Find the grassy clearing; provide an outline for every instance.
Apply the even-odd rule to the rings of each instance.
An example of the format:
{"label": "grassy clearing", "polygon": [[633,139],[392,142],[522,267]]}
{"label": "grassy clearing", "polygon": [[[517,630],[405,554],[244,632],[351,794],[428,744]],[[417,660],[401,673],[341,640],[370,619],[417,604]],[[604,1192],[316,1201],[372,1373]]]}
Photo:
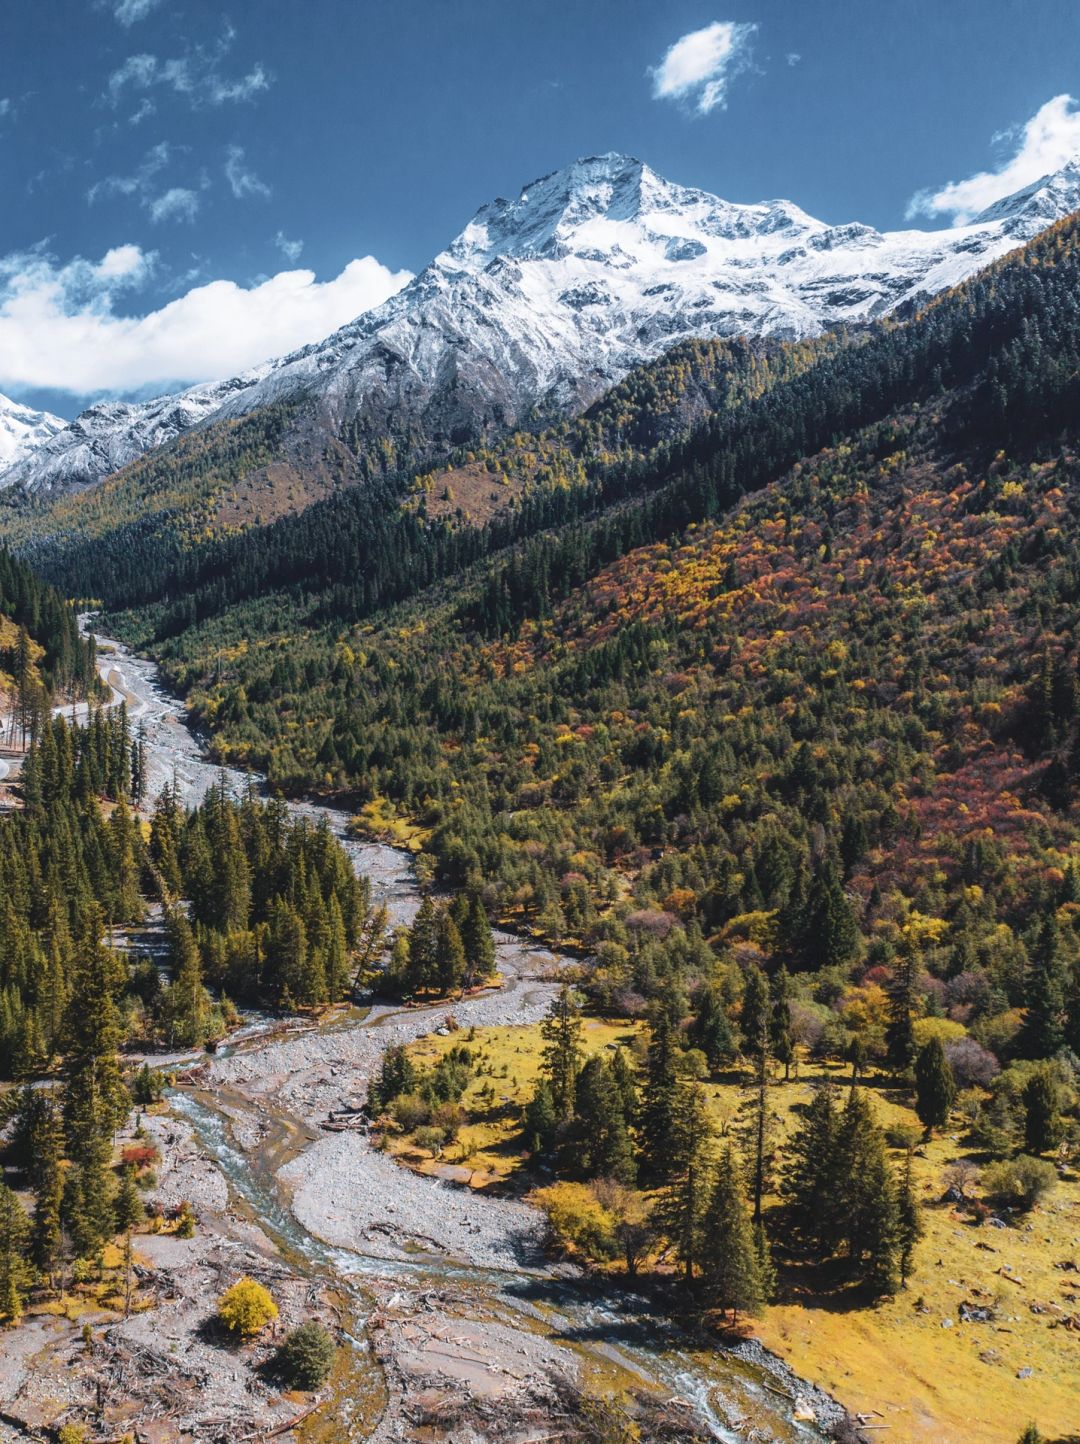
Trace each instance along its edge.
{"label": "grassy clearing", "polygon": [[[409,1139],[389,1136],[388,1149],[410,1167],[429,1174],[448,1164],[468,1170],[473,1188],[506,1188],[523,1170],[520,1133],[521,1110],[535,1089],[543,1045],[538,1025],[518,1027],[495,1027],[422,1038],[408,1048],[415,1063],[431,1067],[454,1046],[464,1044],[473,1052],[477,1070],[461,1100],[470,1120],[437,1159],[420,1149]],[[631,1045],[641,1025],[592,1019],[585,1021],[582,1043],[587,1056],[622,1043]]]}
{"label": "grassy clearing", "polygon": [[[753,1326],[761,1341],[800,1373],[827,1388],[852,1411],[879,1411],[883,1437],[895,1444],[1013,1444],[1031,1419],[1050,1440],[1080,1438],[1080,1336],[1065,1321],[1080,1316],[1080,1272],[1057,1264],[1080,1265],[1080,1181],[1075,1170],[1030,1214],[1005,1229],[973,1226],[965,1213],[940,1202],[946,1166],[970,1155],[956,1135],[945,1135],[918,1149],[913,1166],[925,1227],[910,1285],[896,1297],[873,1307],[843,1293],[816,1293],[815,1280],[796,1267],[781,1268],[781,1301],[768,1307]],[[426,1173],[447,1162],[468,1170],[472,1187],[522,1187],[530,1180],[520,1148],[520,1112],[536,1081],[542,1047],[539,1026],[483,1029],[421,1040],[409,1049],[414,1061],[430,1066],[456,1043],[467,1041],[483,1070],[463,1095],[469,1121],[439,1161],[402,1138],[389,1143],[401,1160]],[[771,1086],[769,1096],[781,1142],[822,1076],[845,1083],[845,1067],[804,1064],[799,1079]],[[738,1077],[705,1086],[714,1122],[720,1132],[732,1129],[747,1091]],[[621,1042],[641,1048],[641,1025],[592,1019],[585,1022],[583,1045],[589,1054]],[[913,1111],[882,1079],[868,1079],[882,1123],[917,1124]],[[993,1309],[990,1323],[962,1322],[960,1303]]]}
{"label": "grassy clearing", "polygon": [[430,829],[424,829],[398,813],[391,802],[379,796],[365,804],[350,823],[350,831],[358,836],[388,843],[416,853],[421,851],[431,836]]}

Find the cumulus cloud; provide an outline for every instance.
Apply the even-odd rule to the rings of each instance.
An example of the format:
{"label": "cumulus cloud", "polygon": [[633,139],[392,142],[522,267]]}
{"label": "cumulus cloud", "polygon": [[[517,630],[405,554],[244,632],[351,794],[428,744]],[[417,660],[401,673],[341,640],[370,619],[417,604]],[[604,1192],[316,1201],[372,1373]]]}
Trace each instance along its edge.
{"label": "cumulus cloud", "polygon": [[273,243],[290,262],[296,262],[303,250],[305,242],[301,239],[288,239],[279,228],[274,238]]}
{"label": "cumulus cloud", "polygon": [[232,145],[228,147],[224,171],[233,195],[237,199],[252,197],[269,198],[272,189],[245,165],[245,150],[237,145]]}
{"label": "cumulus cloud", "polygon": [[654,98],[689,102],[701,116],[726,105],[727,90],[731,81],[747,64],[749,43],[758,26],[751,23],[715,22],[703,28],[684,35],[669,48],[658,66],[651,69]]}
{"label": "cumulus cloud", "polygon": [[156,271],[157,258],[134,244],[113,247],[97,263],[80,258],[62,264],[40,248],[0,257],[0,390],[53,389],[84,397],[105,393],[131,394],[234,375],[270,357],[320,339],[364,311],[379,304],[411,279],[407,271],[392,272],[371,256],[350,261],[336,278],[320,283],[308,269],[289,269],[246,287],[221,279],[198,285],[158,309],[142,315],[119,314],[122,303]]}
{"label": "cumulus cloud", "polygon": [[963,180],[950,182],[936,191],[930,189],[919,192],[909,202],[907,213],[909,218],[921,215],[932,217],[949,216],[956,225],[966,224],[983,209],[1080,157],[1080,104],[1068,94],[1061,94],[1048,101],[1025,123],[993,137],[994,144],[1009,146],[1010,152],[997,169],[979,172]]}
{"label": "cumulus cloud", "polygon": [[243,75],[229,76],[222,73],[221,65],[232,46],[236,32],[227,24],[218,40],[212,47],[194,46],[179,57],[163,59],[151,53],[132,54],[107,77],[105,99],[115,107],[128,95],[163,87],[187,99],[193,108],[253,100],[258,93],[269,88],[273,78],[260,62]]}
{"label": "cumulus cloud", "polygon": [[111,7],[114,17],[118,23],[127,28],[147,17],[150,13],[160,5],[161,0],[115,0]]}

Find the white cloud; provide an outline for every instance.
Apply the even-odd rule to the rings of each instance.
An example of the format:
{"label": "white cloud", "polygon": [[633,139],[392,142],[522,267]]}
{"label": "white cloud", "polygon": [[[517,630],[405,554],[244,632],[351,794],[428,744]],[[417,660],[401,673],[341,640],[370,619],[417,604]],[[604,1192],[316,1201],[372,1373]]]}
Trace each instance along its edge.
{"label": "white cloud", "polygon": [[279,228],[274,238],[273,243],[290,262],[296,262],[303,250],[305,242],[301,239],[288,239]]}
{"label": "white cloud", "polygon": [[733,77],[746,67],[748,45],[757,25],[732,22],[715,22],[699,30],[684,35],[669,48],[659,65],[651,70],[654,97],[691,102],[699,114],[704,115],[716,108],[725,106],[728,85]]}
{"label": "white cloud", "polygon": [[151,221],[156,224],[168,220],[175,220],[193,222],[201,203],[198,193],[186,187],[172,187],[162,194],[150,200],[148,209]]}
{"label": "white cloud", "polygon": [[157,258],[134,245],[114,246],[98,263],[78,258],[63,265],[40,249],[0,257],[0,390],[55,389],[82,397],[107,393],[134,393],[228,376],[320,338],[386,299],[410,279],[409,272],[392,272],[371,256],[350,261],[336,278],[320,283],[308,269],[288,269],[248,287],[221,279],[197,286],[158,309],[141,316],[116,314],[124,292],[148,280]]}
{"label": "white cloud", "polygon": [[963,180],[950,182],[937,191],[924,190],[912,197],[907,210],[908,216],[951,216],[954,224],[964,225],[983,210],[1080,156],[1080,107],[1071,95],[1061,94],[1048,101],[1024,124],[993,137],[994,143],[1009,142],[1013,151],[997,170],[979,172]]}
{"label": "white cloud", "polygon": [[257,63],[245,74],[230,77],[222,74],[220,68],[235,39],[235,31],[227,23],[221,36],[210,48],[195,46],[179,57],[164,60],[149,52],[130,55],[107,79],[106,98],[115,108],[129,92],[145,92],[157,87],[164,87],[186,98],[194,108],[250,101],[260,92],[269,88],[273,78],[261,63]]}
{"label": "white cloud", "polygon": [[128,175],[112,175],[95,182],[87,192],[87,200],[92,204],[103,196],[111,194],[137,195],[145,199],[151,191],[155,177],[168,165],[171,155],[171,148],[167,142],[160,142],[149,150],[136,170]]}
{"label": "white cloud", "polygon": [[0,97],[0,118],[6,118],[12,114],[13,110],[12,102],[9,97]]}
{"label": "white cloud", "polygon": [[113,14],[118,23],[127,28],[146,17],[160,4],[162,0],[116,0],[112,6]]}
{"label": "white cloud", "polygon": [[271,194],[270,187],[245,165],[245,150],[237,145],[230,145],[228,149],[224,171],[234,197],[238,199],[255,196],[268,199]]}
{"label": "white cloud", "polygon": [[789,52],[786,56],[786,60],[789,67],[793,67],[797,65],[801,62],[802,58],[801,54],[797,52]]}
{"label": "white cloud", "polygon": [[[149,150],[133,173],[126,175],[110,175],[96,182],[87,190],[87,199],[90,205],[107,195],[122,195],[136,198],[155,224],[166,220],[192,221],[201,205],[200,194],[189,187],[175,186],[160,191],[158,177],[169,164],[174,153],[168,142],[161,142]],[[204,190],[209,183],[205,176],[200,187]]]}

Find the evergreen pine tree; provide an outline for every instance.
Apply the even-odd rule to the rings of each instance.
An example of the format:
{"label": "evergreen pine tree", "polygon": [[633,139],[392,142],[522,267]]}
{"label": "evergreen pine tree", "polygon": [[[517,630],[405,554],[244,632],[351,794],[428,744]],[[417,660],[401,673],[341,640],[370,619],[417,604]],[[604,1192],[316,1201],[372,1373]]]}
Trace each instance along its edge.
{"label": "evergreen pine tree", "polygon": [[573,1116],[577,1078],[581,1065],[581,1024],[579,1010],[569,987],[564,985],[553,1002],[548,1016],[541,1025],[541,1034],[544,1040],[542,1071],[550,1086],[552,1103],[557,1120],[561,1125]]}
{"label": "evergreen pine tree", "polygon": [[15,1193],[0,1181],[0,1314],[11,1324],[21,1317],[31,1276],[26,1259],[26,1248],[29,1231],[29,1221]]}
{"label": "evergreen pine tree", "polygon": [[770,1027],[770,1041],[773,1057],[785,1068],[785,1080],[790,1078],[791,1065],[795,1058],[794,1038],[791,1021],[792,988],[790,975],[785,967],[781,966],[772,979],[770,985],[771,1006]]}
{"label": "evergreen pine tree", "polygon": [[839,1123],[837,1152],[838,1178],[843,1180],[841,1227],[852,1269],[876,1292],[891,1292],[897,1281],[898,1213],[895,1183],[888,1162],[883,1134],[876,1123],[863,1089],[852,1090]]}
{"label": "evergreen pine tree", "polygon": [[1044,922],[1031,962],[1025,986],[1026,1011],[1021,1040],[1025,1056],[1036,1059],[1052,1058],[1065,1042],[1068,975],[1057,921],[1052,915]]}
{"label": "evergreen pine tree", "polygon": [[919,969],[917,956],[907,954],[897,962],[888,992],[888,1020],[886,1030],[886,1060],[894,1075],[901,1077],[909,1073],[913,1066],[918,1051],[913,1026],[916,1003],[916,989]]}
{"label": "evergreen pine tree", "polygon": [[567,1140],[567,1153],[574,1172],[584,1179],[612,1178],[621,1183],[633,1182],[636,1171],[623,1108],[623,1099],[611,1068],[601,1055],[587,1060],[579,1072],[576,1083],[574,1123]]}
{"label": "evergreen pine tree", "polygon": [[199,948],[187,918],[179,908],[169,910],[166,920],[171,980],[163,1005],[166,1031],[172,1045],[190,1048],[202,1046],[208,1038],[211,1009],[211,1001],[203,985],[202,962]]}
{"label": "evergreen pine tree", "polygon": [[732,1147],[729,1143],[721,1153],[703,1220],[701,1252],[703,1273],[710,1296],[721,1310],[731,1310],[733,1327],[740,1312],[757,1313],[764,1299],[757,1244],[746,1201],[742,1176]]}
{"label": "evergreen pine tree", "polygon": [[444,911],[439,918],[436,949],[436,972],[437,986],[440,992],[450,994],[463,986],[467,968],[465,951],[458,927],[449,911]]}
{"label": "evergreen pine tree", "polygon": [[706,1209],[709,1201],[709,1180],[712,1133],[708,1121],[703,1090],[696,1084],[682,1082],[676,1087],[671,1120],[671,1167],[658,1204],[658,1218],[684,1271],[686,1282],[691,1282],[701,1254]]}
{"label": "evergreen pine tree", "polygon": [[439,918],[430,895],[425,894],[409,931],[409,991],[414,994],[419,991],[436,987],[438,972],[437,963]]}
{"label": "evergreen pine tree", "polygon": [[645,1064],[645,1076],[639,1115],[639,1134],[644,1170],[650,1181],[661,1182],[670,1178],[675,1166],[676,1148],[674,1126],[678,1081],[675,1060],[675,1047],[670,1016],[665,1008],[655,1008],[651,1017],[651,1033]]}
{"label": "evergreen pine tree", "polygon": [[1042,1066],[1032,1073],[1023,1089],[1025,1151],[1030,1155],[1037,1156],[1056,1148],[1061,1141],[1062,1127],[1059,1111],[1059,1091],[1048,1067]]}
{"label": "evergreen pine tree", "polygon": [[956,1085],[952,1070],[945,1056],[940,1038],[932,1036],[919,1052],[915,1067],[916,1091],[916,1113],[929,1134],[933,1129],[945,1126],[956,1095]]}
{"label": "evergreen pine tree", "polygon": [[559,1124],[550,1082],[543,1077],[538,1080],[533,1094],[524,1111],[523,1130],[526,1146],[532,1155],[546,1154],[552,1147]]}
{"label": "evergreen pine tree", "polygon": [[798,1126],[788,1142],[786,1164],[781,1180],[781,1190],[788,1202],[792,1227],[811,1246],[821,1251],[830,1251],[836,1244],[843,1186],[839,1156],[839,1124],[835,1091],[830,1084],[816,1091]]}
{"label": "evergreen pine tree", "polygon": [[698,989],[693,998],[694,1014],[689,1034],[690,1043],[704,1053],[710,1069],[714,1074],[732,1063],[736,1050],[732,1029],[718,992],[713,986],[706,984]]}
{"label": "evergreen pine tree", "polygon": [[914,1269],[914,1256],[915,1246],[923,1232],[920,1206],[915,1194],[912,1175],[912,1154],[908,1149],[896,1191],[897,1221],[897,1267],[901,1286],[905,1286]]}
{"label": "evergreen pine tree", "polygon": [[121,975],[116,959],[101,943],[102,924],[99,910],[92,906],[86,909],[80,921],[80,935],[74,962],[74,975],[67,1021],[65,1124],[68,1142],[67,1153],[74,1162],[101,1169],[109,1159],[113,1134],[127,1111],[128,1101],[121,1077],[117,1054],[122,1036],[115,994]]}
{"label": "evergreen pine tree", "polygon": [[748,970],[741,1014],[745,1048],[753,1060],[755,1072],[755,1092],[752,1154],[753,1164],[753,1179],[754,1223],[760,1223],[762,1215],[762,1203],[765,1185],[766,1143],[768,1128],[767,1085],[767,1071],[773,1019],[773,1005],[767,980],[761,969],[754,965]]}

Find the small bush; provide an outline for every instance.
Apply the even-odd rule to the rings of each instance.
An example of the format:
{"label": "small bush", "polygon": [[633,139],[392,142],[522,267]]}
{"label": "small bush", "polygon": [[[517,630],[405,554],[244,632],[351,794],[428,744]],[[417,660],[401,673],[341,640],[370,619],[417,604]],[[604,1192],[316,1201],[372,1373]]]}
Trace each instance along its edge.
{"label": "small bush", "polygon": [[181,1238],[190,1238],[194,1236],[197,1219],[192,1205],[188,1200],[183,1200],[179,1207],[176,1235]]}
{"label": "small bush", "polygon": [[916,1148],[923,1138],[925,1132],[919,1127],[911,1123],[901,1122],[887,1126],[885,1133],[886,1141],[890,1147],[908,1152]]}
{"label": "small bush", "polygon": [[417,1146],[436,1155],[440,1153],[446,1138],[444,1130],[438,1127],[427,1125],[416,1130],[414,1136]]}
{"label": "small bush", "polygon": [[614,1233],[614,1220],[611,1214],[600,1204],[591,1190],[582,1184],[562,1182],[537,1191],[534,1199],[545,1211],[554,1240],[562,1247],[571,1246],[594,1261],[605,1261],[616,1256],[618,1248]]}
{"label": "small bush", "polygon": [[309,1391],[317,1389],[325,1382],[331,1370],[336,1350],[332,1335],[317,1321],[309,1321],[301,1325],[291,1333],[278,1350],[275,1360],[276,1371],[289,1387]]}
{"label": "small bush", "polygon": [[[132,1082],[132,1098],[135,1103],[142,1106],[149,1106],[161,1100],[166,1084],[165,1075],[145,1064],[137,1071]],[[153,972],[156,980],[157,971],[154,967]]]}
{"label": "small bush", "polygon": [[406,1132],[411,1132],[427,1123],[430,1117],[430,1109],[428,1103],[417,1094],[403,1094],[394,1099],[390,1109],[391,1114],[397,1124]]}
{"label": "small bush", "polygon": [[982,1176],[982,1184],[986,1196],[1026,1211],[1030,1209],[1056,1185],[1057,1175],[1053,1165],[1043,1160],[1021,1154],[1017,1159],[995,1162],[985,1169]]}
{"label": "small bush", "polygon": [[123,1147],[121,1154],[121,1162],[126,1167],[142,1168],[155,1164],[159,1161],[159,1150],[152,1144],[134,1144]]}
{"label": "small bush", "polygon": [[218,1303],[218,1318],[230,1332],[243,1337],[251,1337],[255,1335],[278,1315],[278,1309],[268,1290],[249,1277],[244,1277],[226,1291]]}
{"label": "small bush", "polygon": [[84,1444],[88,1437],[88,1431],[85,1426],[75,1423],[68,1423],[61,1427],[58,1434],[58,1444]]}
{"label": "small bush", "polygon": [[445,1102],[439,1104],[431,1113],[431,1123],[443,1130],[448,1140],[456,1138],[467,1117],[465,1110],[460,1104],[452,1102]]}

